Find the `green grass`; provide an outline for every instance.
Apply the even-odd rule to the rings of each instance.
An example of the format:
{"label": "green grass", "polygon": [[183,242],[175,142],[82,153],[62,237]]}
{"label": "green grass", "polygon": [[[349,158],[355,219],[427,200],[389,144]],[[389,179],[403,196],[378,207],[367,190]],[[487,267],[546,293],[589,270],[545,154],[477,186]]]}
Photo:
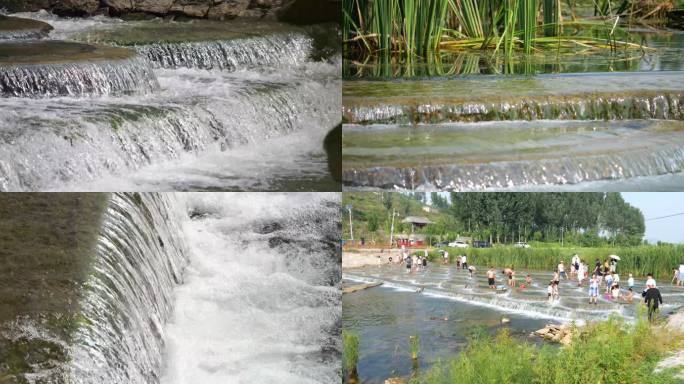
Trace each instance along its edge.
{"label": "green grass", "polygon": [[[612,254],[620,255],[621,260],[618,266],[618,273],[624,276],[628,273],[632,273],[638,276],[644,276],[649,273],[653,273],[659,279],[669,281],[672,277],[672,270],[684,261],[684,245],[645,245],[633,247],[551,247],[545,248],[535,247],[524,249],[511,246],[501,246],[493,248],[470,248],[466,250],[454,248],[447,248],[451,258],[463,253],[468,255],[470,264],[479,265],[493,265],[497,267],[512,266],[519,269],[552,270],[556,268],[560,260],[564,261],[568,266],[572,257],[576,252],[592,269],[596,258],[603,262]],[[437,250],[430,253],[432,260],[441,260]]]}
{"label": "green grass", "polygon": [[[587,33],[583,36],[578,36],[571,30],[566,34],[565,23],[562,17],[561,0],[479,0],[385,0],[379,1],[357,0],[343,0],[343,32],[347,56],[365,57],[379,55],[383,62],[389,62],[392,55],[401,55],[409,64],[415,56],[426,57],[440,51],[452,51],[492,49],[494,56],[501,54],[508,59],[519,49],[529,55],[538,50],[556,50],[570,46],[577,49],[586,48],[615,51],[619,48],[642,50],[641,45],[629,43],[629,37],[617,27],[617,20],[597,20],[583,25]],[[618,34],[623,36],[625,40],[617,40]]]}
{"label": "green grass", "polygon": [[344,330],[342,331],[343,351],[343,369],[345,373],[345,376],[354,376],[356,373],[356,367],[358,362],[359,356],[359,338],[357,334]]}
{"label": "green grass", "polygon": [[420,347],[420,340],[419,335],[415,334],[410,336],[409,339],[411,355],[411,358],[415,360],[418,359]]}
{"label": "green grass", "polygon": [[653,372],[657,362],[669,352],[682,347],[681,336],[657,327],[650,326],[642,315],[636,324],[630,324],[616,316],[605,321],[589,325],[580,331],[576,329],[571,345],[563,348],[548,346],[538,347],[511,337],[506,328],[492,338],[481,331],[471,337],[465,350],[456,359],[438,364],[424,374],[412,380],[410,384],[440,384],[453,383],[466,384],[515,383],[548,384],[635,384],[640,383],[659,384],[682,383],[680,379],[675,379],[673,369],[657,373]]}

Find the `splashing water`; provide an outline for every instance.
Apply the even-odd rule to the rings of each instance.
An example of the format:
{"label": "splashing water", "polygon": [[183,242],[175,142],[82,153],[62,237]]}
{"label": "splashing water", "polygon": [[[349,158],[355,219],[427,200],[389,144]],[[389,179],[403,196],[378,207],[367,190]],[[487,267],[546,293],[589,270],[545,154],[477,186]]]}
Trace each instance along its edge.
{"label": "splashing water", "polygon": [[[74,314],[57,312],[50,317],[37,314],[0,324],[0,346],[10,348],[11,367],[19,367],[19,377],[33,382],[96,384],[100,383],[163,384],[196,382],[211,383],[235,382],[330,383],[340,381],[341,254],[339,239],[341,229],[339,194],[117,194],[107,200],[93,247],[92,256],[85,255],[82,283],[62,276],[45,279],[44,283],[57,286],[75,284],[78,294],[73,296]],[[56,289],[53,293],[61,301],[60,291]]]}
{"label": "splashing water", "polygon": [[[279,185],[291,190],[319,190],[317,179],[329,184],[327,170],[320,159],[323,142],[316,142],[340,120],[340,60],[329,63],[310,62],[311,38],[289,33],[230,42],[214,42],[175,44],[135,47],[158,58],[160,62],[152,62],[140,57],[135,59],[160,67],[165,60],[170,68],[155,68],[149,78],[158,79],[159,89],[145,95],[107,95],[106,87],[101,90],[105,95],[90,98],[64,97],[30,100],[15,98],[0,98],[0,109],[10,112],[0,117],[0,191],[95,189],[108,180],[118,180],[126,184],[140,184],[138,175],[128,179],[134,171],[163,166],[166,174],[187,174],[189,179],[169,182],[164,179],[144,181],[153,190],[162,185],[170,185],[179,190],[202,189],[236,190],[250,189],[250,185]],[[302,141],[293,145],[286,158],[270,172],[253,173],[238,161],[237,148],[270,140],[276,145],[276,140],[297,132],[311,132],[298,136]],[[98,17],[79,22],[39,13],[56,27],[53,37],[67,38],[88,29],[127,23]],[[199,184],[195,175],[212,174],[213,181]],[[73,89],[93,83],[76,77]],[[277,169],[288,169],[285,182],[278,180]],[[187,172],[182,168],[189,163],[200,169]],[[314,171],[304,160],[313,154]],[[135,77],[127,76],[123,79],[139,85]],[[185,66],[214,67],[206,71]],[[213,158],[208,164],[201,163],[203,158]],[[226,171],[215,172],[217,163]]]}
{"label": "splashing water", "polygon": [[341,310],[339,233],[340,229],[339,196],[335,194],[205,194],[187,195],[187,204],[195,219],[184,224],[192,262],[186,274],[186,283],[178,289],[176,307],[173,319],[167,330],[167,353],[166,367],[161,383],[166,384],[195,382],[210,383],[243,383],[266,382],[291,383],[331,383],[340,381],[340,359],[341,347],[339,339]]}

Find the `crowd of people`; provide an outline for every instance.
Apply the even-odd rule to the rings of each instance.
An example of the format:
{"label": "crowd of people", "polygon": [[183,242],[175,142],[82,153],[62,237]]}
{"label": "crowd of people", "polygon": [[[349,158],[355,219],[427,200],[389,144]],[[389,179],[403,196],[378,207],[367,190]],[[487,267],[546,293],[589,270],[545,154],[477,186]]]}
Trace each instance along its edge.
{"label": "crowd of people", "polygon": [[[628,274],[626,285],[621,286],[622,282],[617,270],[619,257],[613,256],[603,262],[596,258],[591,270],[586,262],[576,253],[571,259],[569,266],[569,273],[565,262],[561,260],[554,271],[546,289],[546,293],[549,303],[560,301],[560,282],[564,280],[576,282],[577,287],[582,287],[585,280],[588,284],[589,304],[598,304],[601,295],[606,300],[618,303],[633,303],[635,290],[635,280],[632,273]],[[497,285],[497,271],[494,266],[490,266],[486,273],[489,288],[496,291],[502,291],[515,288],[522,290],[532,286],[533,282],[530,273],[525,276],[524,282],[518,284],[516,277],[516,272],[513,266],[503,268],[501,272],[506,280],[506,284]],[[651,273],[649,274],[641,294],[642,298],[648,309],[648,319],[653,321],[662,302],[662,296]],[[426,248],[423,255],[415,253],[412,255],[402,246],[400,264],[405,265],[408,274],[419,270],[426,269],[428,264],[428,252]],[[467,255],[457,255],[454,259],[457,268],[467,271],[471,279],[475,277],[476,268],[468,263]],[[671,283],[684,287],[684,264],[678,268],[673,269],[674,275]],[[448,251],[442,251],[442,264],[450,264],[451,260]]]}

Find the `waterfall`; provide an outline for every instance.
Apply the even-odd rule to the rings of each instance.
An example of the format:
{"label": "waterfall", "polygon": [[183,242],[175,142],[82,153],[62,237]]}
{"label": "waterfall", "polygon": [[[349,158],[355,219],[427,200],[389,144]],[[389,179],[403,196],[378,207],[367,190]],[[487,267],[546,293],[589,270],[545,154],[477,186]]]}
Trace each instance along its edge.
{"label": "waterfall", "polygon": [[138,52],[146,57],[156,65],[165,68],[182,68],[218,69],[231,71],[258,66],[280,66],[301,64],[306,61],[312,50],[312,39],[306,35],[298,34],[283,34],[278,35],[221,41],[205,42],[171,43],[161,43],[134,47]]}
{"label": "waterfall", "polygon": [[436,102],[428,104],[424,103],[403,105],[379,104],[370,106],[362,105],[344,105],[343,110],[343,118],[345,122],[358,124],[379,123],[392,124],[497,121],[512,120],[606,120],[645,119],[669,119],[680,120],[684,119],[684,93],[646,93],[638,95],[612,95],[590,94],[582,96],[564,97],[525,97],[515,101],[495,102],[460,102],[452,104]]}
{"label": "waterfall", "polygon": [[163,328],[171,313],[173,305],[173,288],[182,281],[182,271],[187,262],[187,253],[180,230],[179,223],[182,219],[174,204],[173,197],[161,194],[115,194],[111,198],[104,218],[91,277],[84,288],[86,292],[81,305],[82,316],[86,319],[73,336],[73,344],[70,350],[70,373],[75,383],[113,383],[150,384],[157,383],[162,362]]}
{"label": "waterfall", "polygon": [[[96,99],[84,104],[81,100],[33,100],[28,105],[20,99],[0,100],[0,108],[9,112],[0,116],[0,126],[5,127],[0,136],[0,190],[43,190],[60,187],[69,182],[101,178],[105,175],[120,175],[143,166],[176,158],[185,153],[197,154],[210,149],[228,150],[239,145],[288,134],[307,125],[318,128],[334,126],[339,120],[339,80],[327,80],[325,74],[319,79],[300,79],[295,76],[285,76],[273,81],[242,80],[229,74],[192,70],[163,71],[158,74],[162,86],[169,90],[156,96]],[[196,83],[203,83],[205,88],[197,89]]]}
{"label": "waterfall", "polygon": [[[341,227],[339,194],[233,194],[229,193],[167,194],[116,193],[107,197],[91,253],[77,260],[84,270],[52,277],[51,270],[31,272],[45,275],[42,280],[56,300],[66,302],[64,307],[48,302],[36,306],[54,312],[38,313],[29,307],[27,318],[19,317],[7,324],[0,323],[0,357],[10,356],[10,371],[0,363],[0,378],[7,374],[18,382],[95,384],[106,383],[149,384],[251,382],[268,382],[317,384],[340,381],[341,371],[341,252],[339,239]],[[36,236],[38,243],[54,252],[49,238]],[[76,292],[73,296],[61,297],[63,285]]]}
{"label": "waterfall", "polygon": [[640,150],[581,157],[568,157],[562,156],[556,159],[541,159],[516,161],[484,162],[480,164],[430,165],[403,168],[385,167],[376,167],[365,169],[344,169],[343,178],[348,185],[384,188],[419,189],[429,189],[436,188],[457,191],[481,190],[489,188],[509,188],[514,187],[557,184],[575,184],[583,182],[610,179],[624,179],[641,176],[653,176],[684,171],[684,146],[674,146],[655,150],[648,148]]}
{"label": "waterfall", "polygon": [[36,64],[0,65],[0,96],[7,97],[43,97],[97,95],[115,95],[150,92],[158,88],[158,83],[149,63],[143,59],[134,57],[126,59],[105,60],[49,64]]}
{"label": "waterfall", "polygon": [[193,218],[184,225],[192,262],[185,275],[186,283],[178,288],[176,310],[167,330],[167,359],[162,384],[180,384],[199,382],[206,384],[245,383],[317,384],[339,382],[341,363],[341,258],[340,239],[341,223],[339,194],[331,193],[252,194],[238,193],[198,193],[183,195]]}

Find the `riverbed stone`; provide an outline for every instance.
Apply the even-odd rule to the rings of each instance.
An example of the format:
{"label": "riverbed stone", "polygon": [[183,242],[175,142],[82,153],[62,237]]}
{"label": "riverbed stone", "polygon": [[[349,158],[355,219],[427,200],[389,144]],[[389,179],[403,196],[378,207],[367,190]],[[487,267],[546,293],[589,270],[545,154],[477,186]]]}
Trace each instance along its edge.
{"label": "riverbed stone", "polygon": [[249,6],[250,0],[233,0],[224,2],[214,6],[209,9],[207,16],[210,19],[220,20],[242,16]]}
{"label": "riverbed stone", "polygon": [[46,37],[53,28],[52,26],[44,22],[36,20],[0,15],[0,40],[15,39],[33,39]]}
{"label": "riverbed stone", "polygon": [[100,0],[62,0],[57,2],[53,9],[55,12],[60,14],[81,15],[93,14],[99,9],[100,5]]}
{"label": "riverbed stone", "polygon": [[45,9],[60,15],[90,15],[100,13],[110,13],[116,15],[139,13],[162,16],[169,15],[178,15],[194,18],[207,18],[220,20],[238,17],[279,19],[296,24],[307,24],[323,22],[339,22],[341,15],[341,0],[4,0],[1,5],[11,12],[34,11]]}

